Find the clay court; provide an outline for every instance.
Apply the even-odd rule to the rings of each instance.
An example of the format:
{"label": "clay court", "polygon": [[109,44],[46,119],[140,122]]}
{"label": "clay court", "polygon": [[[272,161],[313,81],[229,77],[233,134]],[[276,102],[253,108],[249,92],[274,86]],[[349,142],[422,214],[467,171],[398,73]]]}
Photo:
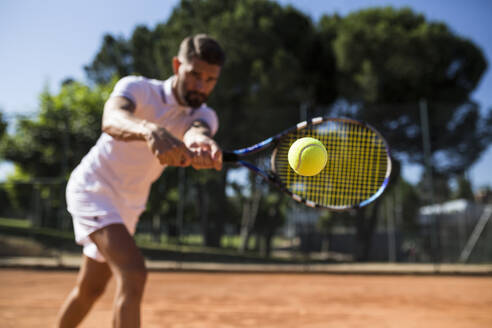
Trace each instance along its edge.
{"label": "clay court", "polygon": [[[142,327],[202,328],[249,327],[291,327],[316,328],[321,327],[422,327],[492,327],[492,277],[458,276],[368,275],[244,273],[151,272],[144,299]],[[76,278],[76,271],[46,271],[2,269],[0,273],[0,326],[5,328],[42,327],[53,327],[59,306],[71,288]],[[110,327],[112,301],[114,281],[80,327]]]}

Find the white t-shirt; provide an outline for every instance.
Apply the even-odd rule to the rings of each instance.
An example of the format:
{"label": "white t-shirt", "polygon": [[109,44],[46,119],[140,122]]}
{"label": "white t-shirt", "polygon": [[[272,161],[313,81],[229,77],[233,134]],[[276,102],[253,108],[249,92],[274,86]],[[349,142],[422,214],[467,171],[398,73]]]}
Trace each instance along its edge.
{"label": "white t-shirt", "polygon": [[[102,133],[96,144],[82,160],[72,173],[67,186],[67,208],[72,215],[85,216],[96,216],[114,213],[124,218],[137,218],[145,208],[151,185],[161,174],[165,168],[151,152],[145,141],[125,141],[117,140],[106,133]],[[182,106],[178,104],[172,92],[172,83],[174,76],[164,81],[148,79],[141,77],[129,76],[122,79],[116,84],[111,96],[123,96],[133,101],[136,106],[134,114],[135,116],[160,125],[167,129],[172,135],[181,140],[193,121],[199,119],[205,121],[209,126],[214,135],[218,128],[218,120],[214,111],[205,105],[197,109]]]}

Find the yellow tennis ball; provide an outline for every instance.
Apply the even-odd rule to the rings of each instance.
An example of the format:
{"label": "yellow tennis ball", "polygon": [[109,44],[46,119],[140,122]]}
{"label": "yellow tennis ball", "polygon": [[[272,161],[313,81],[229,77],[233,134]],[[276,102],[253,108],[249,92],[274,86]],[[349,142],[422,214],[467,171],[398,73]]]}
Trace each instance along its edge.
{"label": "yellow tennis ball", "polygon": [[288,154],[288,160],[291,167],[297,174],[305,176],[313,176],[321,172],[325,166],[327,161],[327,152],[325,147],[322,142],[314,138],[308,137],[304,137],[295,141],[290,148]]}

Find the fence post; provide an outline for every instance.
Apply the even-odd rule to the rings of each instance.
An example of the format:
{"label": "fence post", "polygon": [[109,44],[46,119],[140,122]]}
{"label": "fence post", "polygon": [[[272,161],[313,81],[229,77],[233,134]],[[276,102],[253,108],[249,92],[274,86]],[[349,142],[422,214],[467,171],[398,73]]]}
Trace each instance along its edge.
{"label": "fence post", "polygon": [[485,207],[483,212],[473,231],[468,240],[460,255],[459,260],[462,263],[466,263],[468,260],[470,255],[486,225],[488,221],[492,215],[492,204]]}
{"label": "fence post", "polygon": [[[422,99],[419,104],[420,110],[421,128],[423,144],[425,168],[427,175],[427,179],[426,179],[429,196],[430,203],[433,204],[435,203],[434,191],[433,187],[432,166],[432,156],[431,147],[429,126],[428,117],[428,110],[427,101],[424,99]],[[431,224],[430,243],[432,250],[435,263],[436,262],[440,262],[440,246],[437,217],[431,214],[430,220]]]}

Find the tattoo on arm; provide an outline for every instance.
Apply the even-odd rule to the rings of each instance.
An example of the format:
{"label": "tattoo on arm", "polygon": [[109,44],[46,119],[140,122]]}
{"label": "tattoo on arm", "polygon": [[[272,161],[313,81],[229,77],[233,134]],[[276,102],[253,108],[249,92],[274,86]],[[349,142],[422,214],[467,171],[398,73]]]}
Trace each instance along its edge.
{"label": "tattoo on arm", "polygon": [[133,113],[135,112],[136,106],[134,102],[126,97],[119,96],[117,97],[112,97],[107,101],[103,112],[102,127],[102,131],[103,131],[117,139],[122,140],[144,140],[145,129],[142,126],[142,120],[134,116]]}
{"label": "tattoo on arm", "polygon": [[134,102],[130,99],[129,98],[123,97],[126,101],[120,102],[120,108],[128,111],[132,113],[134,112],[136,107]]}

